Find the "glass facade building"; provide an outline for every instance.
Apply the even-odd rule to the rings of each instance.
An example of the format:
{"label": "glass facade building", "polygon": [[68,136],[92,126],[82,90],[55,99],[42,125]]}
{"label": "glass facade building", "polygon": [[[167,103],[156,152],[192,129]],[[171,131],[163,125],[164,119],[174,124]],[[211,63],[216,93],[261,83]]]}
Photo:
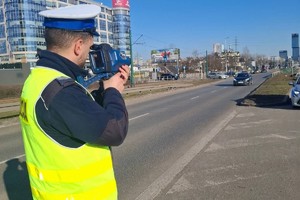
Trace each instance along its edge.
{"label": "glass facade building", "polygon": [[292,36],[292,60],[297,61],[299,61],[299,34],[295,33],[293,33]]}
{"label": "glass facade building", "polygon": [[42,23],[43,19],[37,14],[42,10],[44,10],[46,6],[45,2],[38,0],[20,0],[16,1],[4,0],[2,12],[6,14],[1,18],[5,19],[5,23],[3,23],[4,31],[2,43],[5,43],[6,48],[2,49],[1,53],[5,53],[7,54],[1,57],[1,62],[15,62],[20,61],[26,59],[30,60],[35,59],[36,49],[44,46],[45,44],[43,37],[43,27]]}
{"label": "glass facade building", "polygon": [[[16,63],[20,62],[24,63],[36,61],[36,48],[45,49],[43,18],[37,14],[43,10],[57,8],[71,5],[84,4],[94,4],[101,7],[101,13],[97,16],[95,21],[97,30],[101,36],[94,38],[95,43],[107,43],[113,46],[116,42],[114,40],[119,38],[122,39],[129,36],[128,28],[126,30],[115,25],[113,13],[116,13],[118,20],[119,18],[119,11],[113,11],[113,9],[98,2],[90,0],[12,0],[0,0],[0,64],[11,63]],[[129,42],[124,43],[129,46],[123,46],[123,42],[118,41],[122,44],[121,49],[129,49],[130,47]],[[127,31],[125,37],[121,31]],[[128,14],[128,20],[129,18],[129,8],[126,13]],[[130,26],[130,23],[126,23],[128,27]],[[116,32],[119,36],[115,37]]]}
{"label": "glass facade building", "polygon": [[120,50],[120,51],[125,52],[126,55],[130,55],[130,36],[131,38],[130,31],[130,18],[129,1],[127,0],[112,0],[113,14],[113,47]]}
{"label": "glass facade building", "polygon": [[287,50],[282,50],[280,51],[279,52],[279,57],[283,59],[285,59],[285,61],[288,61],[288,54]]}

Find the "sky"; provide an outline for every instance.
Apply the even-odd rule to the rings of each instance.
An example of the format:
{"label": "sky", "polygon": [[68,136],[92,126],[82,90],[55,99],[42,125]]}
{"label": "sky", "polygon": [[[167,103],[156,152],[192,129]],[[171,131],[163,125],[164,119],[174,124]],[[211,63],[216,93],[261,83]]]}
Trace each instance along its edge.
{"label": "sky", "polygon": [[[231,48],[242,53],[247,50],[252,55],[278,56],[280,50],[287,50],[290,58],[292,53],[291,38],[292,33],[300,33],[300,0],[198,0],[175,0],[171,1],[163,0],[129,0],[130,6],[131,26],[133,49],[133,57],[142,57],[145,61],[151,57],[150,53],[153,49],[176,48],[180,49],[182,58],[188,57],[192,57],[194,52],[198,52],[198,56],[204,56],[206,51],[210,54],[213,50],[213,43],[219,43],[224,44],[226,49]],[[98,0],[105,5],[112,8],[112,0]]]}

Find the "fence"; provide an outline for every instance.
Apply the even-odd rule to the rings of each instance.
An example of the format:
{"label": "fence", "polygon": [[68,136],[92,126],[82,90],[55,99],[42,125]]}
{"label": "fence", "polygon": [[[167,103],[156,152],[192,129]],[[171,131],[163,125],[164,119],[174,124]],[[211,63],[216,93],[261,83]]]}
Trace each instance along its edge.
{"label": "fence", "polygon": [[0,85],[4,86],[5,85],[23,85],[24,82],[28,76],[30,72],[30,65],[29,63],[23,64],[19,63],[14,66],[12,65],[8,65],[4,67],[5,66],[0,67]]}
{"label": "fence", "polygon": [[[30,67],[31,67],[30,63],[23,64],[19,63],[20,65],[13,66],[13,65],[8,66],[4,69],[0,67],[0,85],[22,85],[28,76],[30,72]],[[134,77],[134,83],[137,84],[152,82],[164,81],[165,80],[160,80],[156,77],[158,76],[153,75],[154,72],[140,71],[139,72],[135,72]],[[179,75],[180,79],[188,79],[186,80],[193,79],[203,79],[204,75],[199,73],[188,73],[184,74],[182,73]]]}
{"label": "fence", "polygon": [[[134,77],[134,83],[136,84],[152,82],[165,81],[163,80],[159,80],[158,76],[155,76],[154,72],[144,72],[140,71],[142,72],[135,72]],[[202,73],[201,75],[198,71],[198,73],[189,73],[183,74],[182,72],[179,76],[180,79],[188,79],[186,80],[193,79],[204,79],[204,74]]]}

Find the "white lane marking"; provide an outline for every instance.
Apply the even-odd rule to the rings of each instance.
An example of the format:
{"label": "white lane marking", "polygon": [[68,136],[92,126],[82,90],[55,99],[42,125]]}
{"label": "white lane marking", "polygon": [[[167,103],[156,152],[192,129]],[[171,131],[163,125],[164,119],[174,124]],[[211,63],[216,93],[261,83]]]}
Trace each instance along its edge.
{"label": "white lane marking", "polygon": [[194,96],[196,97],[192,97],[191,100],[193,100],[199,98],[199,96]]}
{"label": "white lane marking", "polygon": [[288,137],[277,134],[272,134],[268,135],[262,136],[257,136],[257,137],[265,139],[266,138],[278,138],[288,140],[295,139],[295,137]]}
{"label": "white lane marking", "polygon": [[217,92],[217,90],[213,90],[213,91],[210,92],[213,93]]}
{"label": "white lane marking", "polygon": [[167,194],[171,194],[185,191],[193,189],[194,187],[185,177],[181,176],[179,179],[174,185],[167,193]]}
{"label": "white lane marking", "polygon": [[24,154],[14,157],[11,158],[0,162],[0,166],[1,165],[13,159],[18,159],[25,156],[25,154]]}
{"label": "white lane marking", "polygon": [[[25,156],[25,154],[24,154],[17,156],[10,159],[4,160],[5,161],[0,161],[0,165],[3,164],[12,159],[16,159],[17,157],[17,159]],[[133,118],[129,119],[129,121],[132,120],[145,116],[149,114],[150,113],[145,113],[145,114],[137,116]],[[20,123],[15,123],[17,124],[10,124],[12,125],[16,125]]]}
{"label": "white lane marking", "polygon": [[246,122],[234,124],[232,124],[226,127],[225,130],[231,130],[245,128],[249,128],[263,124],[262,125],[270,124],[273,121],[270,119],[265,119],[267,120],[262,120],[250,122]]}
{"label": "white lane marking", "polygon": [[219,133],[221,129],[225,127],[229,122],[232,119],[237,115],[236,111],[234,111],[231,113],[212,129],[211,129],[207,135],[206,135],[193,146],[168,169],[159,177],[144,191],[135,199],[138,200],[152,200],[157,196],[159,195],[161,191],[165,189],[171,182],[189,163],[214,137]]}
{"label": "white lane marking", "polygon": [[223,171],[236,170],[241,168],[245,166],[247,164],[242,163],[240,164],[236,164],[224,166],[213,168],[202,170],[206,173],[213,173],[221,171]]}
{"label": "white lane marking", "polygon": [[130,119],[129,120],[129,121],[139,118],[143,117],[149,114],[150,113],[146,113],[132,118]]}
{"label": "white lane marking", "polygon": [[234,176],[233,178],[229,178],[221,181],[216,181],[208,180],[204,181],[207,183],[204,186],[204,188],[207,187],[219,186],[219,185],[231,183],[243,180],[254,179],[260,178],[268,175],[266,174],[260,174],[256,175],[255,173],[255,175],[247,177],[243,177],[235,175]]}

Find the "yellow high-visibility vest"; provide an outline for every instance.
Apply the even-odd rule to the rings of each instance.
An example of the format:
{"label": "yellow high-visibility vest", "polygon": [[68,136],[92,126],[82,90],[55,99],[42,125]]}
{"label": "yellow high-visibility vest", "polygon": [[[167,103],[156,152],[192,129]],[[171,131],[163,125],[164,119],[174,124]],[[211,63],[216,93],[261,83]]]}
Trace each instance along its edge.
{"label": "yellow high-visibility vest", "polygon": [[60,72],[53,69],[42,67],[36,67],[31,72],[24,85],[21,96],[20,116],[19,116],[21,124],[26,156],[26,160],[33,199],[38,200],[103,200],[101,199],[113,200],[117,199],[117,188],[113,168],[111,152],[108,146],[99,146],[87,144],[77,148],[66,147],[58,143],[48,136],[40,127],[36,117],[35,106],[43,91],[50,82],[57,78],[62,77],[69,78]]}

